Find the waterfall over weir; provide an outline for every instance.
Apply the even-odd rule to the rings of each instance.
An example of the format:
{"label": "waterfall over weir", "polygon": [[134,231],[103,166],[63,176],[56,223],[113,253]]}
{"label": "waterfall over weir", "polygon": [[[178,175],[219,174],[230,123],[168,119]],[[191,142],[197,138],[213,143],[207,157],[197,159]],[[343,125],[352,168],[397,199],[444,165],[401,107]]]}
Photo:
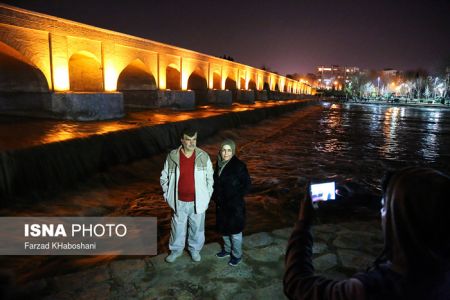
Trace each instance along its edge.
{"label": "waterfall over weir", "polygon": [[169,150],[179,145],[181,132],[187,126],[195,126],[198,130],[198,136],[200,140],[210,136],[222,129],[233,128],[244,125],[253,124],[270,117],[275,117],[303,106],[318,104],[313,100],[305,100],[276,106],[238,112],[230,112],[205,118],[191,119],[184,121],[151,126],[147,126],[112,132],[106,134],[94,135],[31,147],[23,149],[11,150],[0,153],[0,192],[1,206],[5,206],[17,196],[24,196],[44,192],[54,192],[98,172],[106,170],[110,166],[127,163]]}

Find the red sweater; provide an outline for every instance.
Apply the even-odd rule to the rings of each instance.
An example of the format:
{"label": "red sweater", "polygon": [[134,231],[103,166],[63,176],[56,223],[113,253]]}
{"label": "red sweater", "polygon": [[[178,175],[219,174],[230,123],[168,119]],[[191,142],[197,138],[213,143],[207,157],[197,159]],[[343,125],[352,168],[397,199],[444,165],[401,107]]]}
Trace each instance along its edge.
{"label": "red sweater", "polygon": [[195,155],[195,151],[188,159],[180,149],[180,176],[178,184],[178,199],[182,201],[191,202],[195,200],[195,181],[194,177]]}

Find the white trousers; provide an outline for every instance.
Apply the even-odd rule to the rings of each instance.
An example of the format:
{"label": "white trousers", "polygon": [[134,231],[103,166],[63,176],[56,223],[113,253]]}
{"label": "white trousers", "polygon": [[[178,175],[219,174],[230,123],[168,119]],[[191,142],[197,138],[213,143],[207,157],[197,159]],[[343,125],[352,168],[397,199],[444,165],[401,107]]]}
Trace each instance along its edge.
{"label": "white trousers", "polygon": [[181,251],[185,248],[186,234],[188,238],[188,250],[191,252],[199,252],[203,247],[205,240],[205,234],[204,230],[205,226],[205,212],[198,214],[194,214],[194,202],[177,201],[177,213],[173,212],[171,223],[171,231],[169,243],[169,249],[172,251]]}

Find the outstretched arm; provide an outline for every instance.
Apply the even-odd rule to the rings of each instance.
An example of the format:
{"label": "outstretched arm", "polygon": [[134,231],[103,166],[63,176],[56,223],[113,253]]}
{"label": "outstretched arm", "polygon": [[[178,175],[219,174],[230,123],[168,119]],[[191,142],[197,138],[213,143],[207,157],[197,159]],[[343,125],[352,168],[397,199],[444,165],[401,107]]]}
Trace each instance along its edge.
{"label": "outstretched arm", "polygon": [[309,190],[307,190],[305,198],[301,204],[299,220],[296,224],[289,240],[285,258],[285,272],[283,282],[285,295],[290,299],[328,299],[333,300],[356,299],[365,299],[365,291],[363,285],[359,280],[352,278],[345,280],[336,281],[320,276],[314,276],[314,268],[312,260],[312,254],[313,238],[310,231],[313,215],[312,201],[310,195]]}

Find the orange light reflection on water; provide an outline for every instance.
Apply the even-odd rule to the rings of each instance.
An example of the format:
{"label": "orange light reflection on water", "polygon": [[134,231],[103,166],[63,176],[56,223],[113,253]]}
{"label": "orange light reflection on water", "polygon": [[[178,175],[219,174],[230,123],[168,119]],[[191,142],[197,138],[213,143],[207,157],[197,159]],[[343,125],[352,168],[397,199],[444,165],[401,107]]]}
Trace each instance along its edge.
{"label": "orange light reflection on water", "polygon": [[[84,122],[69,121],[61,120],[32,120],[20,121],[19,125],[15,120],[0,123],[1,150],[16,149],[45,144],[64,141],[72,139],[86,137],[91,135],[104,134],[116,131],[140,127],[183,121],[195,118],[205,118],[221,114],[232,112],[240,112],[262,108],[290,104],[296,102],[300,102],[303,100],[291,100],[277,101],[272,100],[268,101],[258,101],[252,104],[234,103],[229,106],[221,106],[205,105],[199,106],[192,110],[176,110],[169,108],[165,108],[128,112],[126,116],[119,120]],[[14,130],[13,136],[11,133],[11,125],[21,130]]]}

